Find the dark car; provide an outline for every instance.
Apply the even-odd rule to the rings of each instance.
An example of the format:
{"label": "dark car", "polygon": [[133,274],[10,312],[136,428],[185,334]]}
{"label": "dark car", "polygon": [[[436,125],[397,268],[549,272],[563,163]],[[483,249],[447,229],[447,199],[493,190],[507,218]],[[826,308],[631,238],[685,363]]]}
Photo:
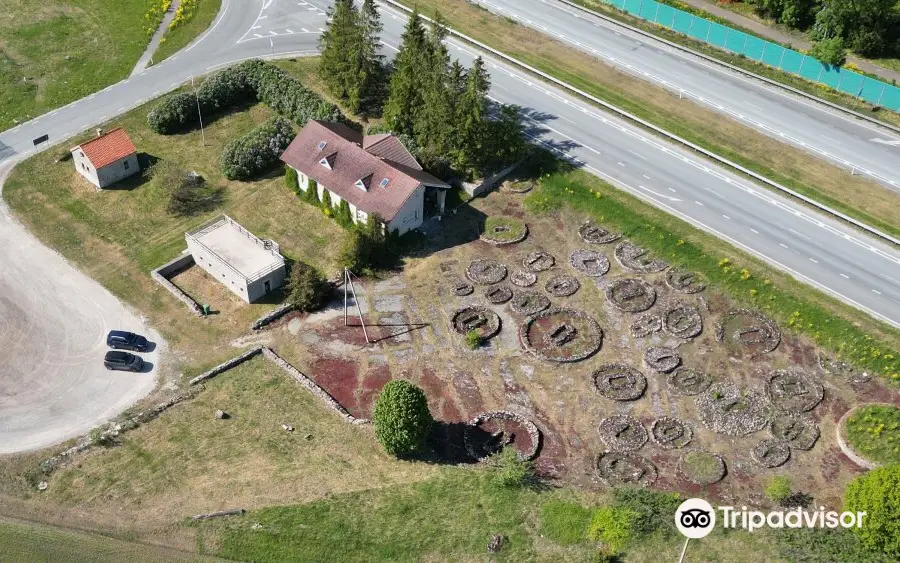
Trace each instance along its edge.
{"label": "dark car", "polygon": [[147,350],[148,342],[145,337],[130,332],[114,330],[109,332],[107,339],[107,345],[114,349],[125,349],[139,352],[143,352]]}
{"label": "dark car", "polygon": [[130,353],[122,351],[110,351],[106,353],[104,360],[104,366],[109,370],[127,371],[138,372],[144,367],[144,361],[139,357]]}

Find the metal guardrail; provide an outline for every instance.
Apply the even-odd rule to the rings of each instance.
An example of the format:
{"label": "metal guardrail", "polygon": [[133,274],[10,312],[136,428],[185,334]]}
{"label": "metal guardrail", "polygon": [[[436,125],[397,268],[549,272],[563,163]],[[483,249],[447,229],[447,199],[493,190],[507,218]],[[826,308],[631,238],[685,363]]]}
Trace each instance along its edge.
{"label": "metal guardrail", "polygon": [[[659,127],[592,95],[566,83],[544,72],[503,53],[473,38],[447,27],[448,34],[471,44],[507,62],[592,102],[622,117],[709,158],[756,180],[779,191],[789,195],[821,211],[846,222],[876,237],[900,247],[900,240],[841,212],[833,209],[744,167]],[[379,3],[386,4],[407,13],[412,13],[411,9],[393,0],[378,0]],[[421,15],[423,20],[431,22],[431,18]]]}

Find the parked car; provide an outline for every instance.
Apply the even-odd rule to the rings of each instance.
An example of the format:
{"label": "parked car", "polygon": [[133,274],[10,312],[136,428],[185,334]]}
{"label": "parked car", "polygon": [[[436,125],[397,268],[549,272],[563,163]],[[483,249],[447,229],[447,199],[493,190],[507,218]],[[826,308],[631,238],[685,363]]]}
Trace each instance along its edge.
{"label": "parked car", "polygon": [[145,337],[130,332],[113,330],[107,335],[107,345],[114,349],[124,349],[139,352],[143,352],[147,350],[148,342]]}
{"label": "parked car", "polygon": [[127,371],[138,372],[144,367],[144,363],[141,358],[128,352],[120,351],[116,350],[107,352],[104,359],[104,365],[108,370]]}

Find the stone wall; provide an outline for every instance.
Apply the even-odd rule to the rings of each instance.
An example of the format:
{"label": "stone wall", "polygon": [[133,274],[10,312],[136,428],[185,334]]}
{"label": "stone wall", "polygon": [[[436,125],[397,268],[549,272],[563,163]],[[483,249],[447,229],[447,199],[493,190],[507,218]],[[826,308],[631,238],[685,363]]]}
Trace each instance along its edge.
{"label": "stone wall", "polygon": [[471,197],[477,197],[495,188],[502,179],[513,171],[520,163],[517,162],[504,168],[497,173],[483,180],[480,184],[476,184],[465,182],[462,185],[463,190]]}
{"label": "stone wall", "polygon": [[187,268],[194,264],[194,257],[189,253],[185,253],[171,261],[151,271],[151,278],[158,283],[169,292],[177,299],[181,301],[197,316],[202,316],[202,309],[198,303],[185,293],[168,279],[176,272]]}
{"label": "stone wall", "polygon": [[295,305],[288,303],[282,305],[255,321],[251,326],[251,330],[260,330],[295,309]]}
{"label": "stone wall", "polygon": [[207,379],[214,377],[239,365],[252,358],[262,352],[262,346],[257,346],[199,375],[189,381],[189,385],[195,385]]}

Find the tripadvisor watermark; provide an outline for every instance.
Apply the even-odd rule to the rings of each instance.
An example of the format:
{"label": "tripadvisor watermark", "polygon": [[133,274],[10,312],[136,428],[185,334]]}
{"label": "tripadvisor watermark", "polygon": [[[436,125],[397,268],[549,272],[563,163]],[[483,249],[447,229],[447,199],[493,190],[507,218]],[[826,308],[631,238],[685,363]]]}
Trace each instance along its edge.
{"label": "tripadvisor watermark", "polygon": [[728,529],[744,529],[751,532],[764,527],[775,528],[863,528],[866,512],[848,512],[826,511],[825,507],[820,506],[818,510],[809,511],[799,507],[794,509],[764,512],[756,510],[750,510],[745,506],[738,508],[731,506],[720,506],[715,510],[706,500],[694,498],[683,502],[676,511],[675,518],[676,527],[687,538],[697,539],[707,536],[714,528],[717,520],[721,521],[722,527]]}

